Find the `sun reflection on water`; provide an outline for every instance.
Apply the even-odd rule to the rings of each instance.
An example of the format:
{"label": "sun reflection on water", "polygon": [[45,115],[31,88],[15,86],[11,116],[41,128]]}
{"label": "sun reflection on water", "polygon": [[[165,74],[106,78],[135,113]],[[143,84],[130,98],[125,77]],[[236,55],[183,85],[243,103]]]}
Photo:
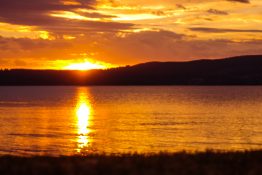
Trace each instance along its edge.
{"label": "sun reflection on water", "polygon": [[91,142],[89,135],[91,131],[90,127],[92,123],[91,122],[93,111],[89,98],[88,94],[87,89],[83,88],[79,88],[78,90],[77,97],[77,103],[75,111],[76,115],[77,125],[77,134],[78,132],[77,143],[78,143],[77,152],[81,152],[84,148],[88,147]]}

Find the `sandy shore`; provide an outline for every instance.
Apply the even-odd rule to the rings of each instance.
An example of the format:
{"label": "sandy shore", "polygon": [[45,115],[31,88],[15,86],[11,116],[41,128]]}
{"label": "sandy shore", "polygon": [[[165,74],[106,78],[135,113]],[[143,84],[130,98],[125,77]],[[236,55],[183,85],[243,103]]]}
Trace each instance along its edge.
{"label": "sandy shore", "polygon": [[173,174],[182,175],[191,175],[195,174],[204,175],[218,175],[222,174],[235,175],[262,175],[262,151],[231,152],[223,153],[224,152],[217,153],[209,151],[208,152],[191,154],[182,152],[180,153],[171,154],[163,153],[151,155],[132,154],[118,155],[98,155],[80,156],[58,157],[26,157],[4,156],[0,157],[0,174],[3,175],[77,175],[121,175],[137,175],[141,174],[152,175],[175,175]]}

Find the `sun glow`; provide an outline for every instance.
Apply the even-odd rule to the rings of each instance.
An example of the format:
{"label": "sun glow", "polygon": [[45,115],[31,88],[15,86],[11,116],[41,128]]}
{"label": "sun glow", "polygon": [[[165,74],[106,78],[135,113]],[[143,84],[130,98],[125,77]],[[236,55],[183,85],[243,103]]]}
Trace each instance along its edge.
{"label": "sun glow", "polygon": [[64,69],[75,70],[85,70],[100,69],[105,69],[113,67],[114,66],[108,63],[101,62],[97,62],[86,60],[85,61],[78,63],[73,63],[69,65],[64,67]]}

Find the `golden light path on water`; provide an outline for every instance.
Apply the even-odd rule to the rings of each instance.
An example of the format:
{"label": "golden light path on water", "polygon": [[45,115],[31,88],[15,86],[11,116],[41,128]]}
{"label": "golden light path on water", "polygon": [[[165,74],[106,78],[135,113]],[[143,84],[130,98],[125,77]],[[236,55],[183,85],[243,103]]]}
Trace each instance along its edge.
{"label": "golden light path on water", "polygon": [[80,153],[83,148],[87,147],[91,143],[91,139],[89,136],[89,135],[91,131],[90,126],[92,125],[91,120],[92,122],[93,111],[92,107],[88,94],[87,89],[83,88],[79,88],[77,92],[78,97],[76,106],[75,111],[77,127],[77,135],[78,133],[77,142],[78,146],[76,151]]}

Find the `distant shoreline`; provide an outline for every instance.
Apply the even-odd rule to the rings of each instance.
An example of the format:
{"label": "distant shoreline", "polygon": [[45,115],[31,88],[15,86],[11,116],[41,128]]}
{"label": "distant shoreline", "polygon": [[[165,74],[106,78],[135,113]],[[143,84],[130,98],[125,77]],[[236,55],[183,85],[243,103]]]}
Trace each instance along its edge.
{"label": "distant shoreline", "polygon": [[121,174],[148,174],[146,175],[163,174],[169,175],[178,174],[199,174],[203,175],[208,174],[226,174],[231,175],[235,174],[240,175],[252,174],[253,175],[262,174],[262,150],[255,151],[231,152],[215,152],[211,151],[196,153],[187,153],[183,152],[171,154],[165,153],[153,154],[149,155],[137,154],[109,155],[99,155],[93,154],[86,156],[72,156],[50,157],[45,156],[27,157],[5,156],[0,156],[0,171],[1,175],[17,174],[22,175],[41,174],[50,175],[61,174],[65,175],[92,174],[104,174],[108,175],[112,174],[116,175]]}
{"label": "distant shoreline", "polygon": [[241,87],[259,87],[261,86],[262,88],[262,84],[218,84],[210,85],[208,84],[204,85],[202,84],[198,85],[194,84],[190,85],[175,85],[171,84],[171,85],[164,84],[154,85],[156,84],[150,85],[151,84],[139,85],[134,85],[136,84],[128,85],[123,85],[119,84],[111,85],[74,85],[33,85],[27,84],[29,85],[0,85],[0,87],[133,87],[166,87],[164,86],[170,87],[174,86],[174,87],[178,86],[176,87]]}
{"label": "distant shoreline", "polygon": [[77,71],[67,70],[28,70],[24,69],[4,70],[0,71],[0,86],[28,86],[26,85],[35,86],[109,86],[130,86],[134,85],[141,86],[155,86],[164,85],[168,86],[173,85],[182,86],[189,86],[193,85],[204,86],[242,85],[262,85],[262,55],[255,55],[251,56],[242,56],[230,58],[214,60],[199,60],[188,62],[152,62],[135,65],[104,70]]}

